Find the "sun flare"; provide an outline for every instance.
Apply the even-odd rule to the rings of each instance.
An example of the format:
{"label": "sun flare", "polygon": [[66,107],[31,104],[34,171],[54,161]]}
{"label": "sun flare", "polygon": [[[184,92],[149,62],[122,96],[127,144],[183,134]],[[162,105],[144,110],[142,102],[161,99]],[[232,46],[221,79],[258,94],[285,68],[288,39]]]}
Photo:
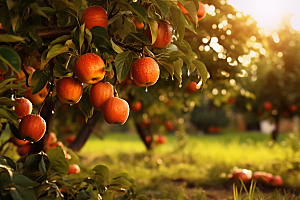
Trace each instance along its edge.
{"label": "sun flare", "polygon": [[300,31],[300,14],[298,14],[298,10],[300,6],[300,1],[298,0],[240,0],[228,0],[228,4],[232,5],[234,7],[239,11],[252,16],[254,20],[256,20],[258,26],[264,29],[265,33],[270,33],[280,27],[282,22],[283,17],[292,16],[291,21],[291,26],[296,30]]}

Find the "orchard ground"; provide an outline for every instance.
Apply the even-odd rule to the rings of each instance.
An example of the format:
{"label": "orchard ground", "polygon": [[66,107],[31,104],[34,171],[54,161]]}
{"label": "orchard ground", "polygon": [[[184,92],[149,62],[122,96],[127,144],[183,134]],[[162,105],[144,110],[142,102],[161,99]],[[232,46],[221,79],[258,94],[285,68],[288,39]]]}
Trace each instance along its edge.
{"label": "orchard ground", "polygon": [[[258,181],[257,186],[263,193],[263,197],[266,199],[275,195],[277,191],[283,195],[285,191],[290,193],[290,197],[294,196],[299,196],[300,187],[299,176],[300,172],[299,147],[299,139],[297,134],[291,133],[280,134],[278,142],[274,145],[270,140],[270,136],[256,132],[246,133],[230,131],[225,131],[225,133],[213,135],[204,135],[190,134],[187,144],[183,150],[176,150],[178,144],[176,135],[171,134],[167,135],[168,141],[164,144],[160,145],[151,152],[147,152],[144,145],[136,133],[117,133],[107,132],[103,134],[103,140],[96,136],[91,137],[78,155],[82,163],[79,163],[84,173],[84,167],[91,168],[98,164],[102,164],[108,167],[113,175],[122,171],[129,173],[134,179],[137,185],[140,194],[144,194],[155,199],[179,199],[186,199],[233,199],[233,184],[236,184],[239,189],[242,185],[238,181],[234,181],[228,178],[228,174],[232,173],[234,167],[245,168],[253,171],[265,171],[282,177],[284,182],[284,186],[276,188]],[[248,191],[250,187],[250,182],[246,182],[245,185]],[[258,188],[255,194],[259,194]]]}
{"label": "orchard ground", "polygon": [[[256,171],[265,171],[273,174],[282,176],[284,183],[284,187],[286,191],[296,191],[300,188],[299,175],[299,153],[297,150],[299,143],[297,135],[292,133],[281,134],[277,144],[273,144],[270,140],[270,136],[255,132],[249,133],[245,133],[229,131],[218,135],[203,135],[191,134],[184,150],[176,150],[177,141],[177,137],[171,134],[167,136],[169,140],[164,144],[160,145],[151,152],[147,153],[143,144],[137,134],[111,133],[105,133],[102,140],[95,136],[88,141],[80,153],[83,165],[91,167],[100,163],[109,167],[113,173],[124,171],[132,175],[136,182],[140,192],[156,198],[172,198],[173,195],[185,194],[192,198],[200,194],[204,191],[208,199],[229,199],[233,198],[232,186],[234,181],[227,178],[228,174],[232,173],[234,167],[244,168]],[[270,192],[276,189],[271,186],[258,183],[258,187],[265,192]],[[245,183],[248,188],[251,183]],[[283,187],[278,189],[283,191]],[[102,152],[100,156],[98,152]]]}

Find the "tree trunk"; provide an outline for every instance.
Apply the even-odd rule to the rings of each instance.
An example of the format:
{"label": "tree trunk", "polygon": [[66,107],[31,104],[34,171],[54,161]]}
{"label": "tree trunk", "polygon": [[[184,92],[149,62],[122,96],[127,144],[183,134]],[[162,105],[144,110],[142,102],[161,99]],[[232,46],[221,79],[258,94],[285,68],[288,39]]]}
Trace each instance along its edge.
{"label": "tree trunk", "polygon": [[33,143],[29,153],[30,154],[38,153],[43,150],[43,148],[48,139],[52,124],[54,118],[54,114],[51,112],[54,110],[55,102],[51,102],[53,101],[51,99],[47,99],[43,107],[40,115],[46,122],[46,132],[42,139],[40,141]]}
{"label": "tree trunk", "polygon": [[[146,147],[148,151],[152,150],[152,143],[153,139],[152,134],[147,134],[145,129],[137,122],[135,120],[135,126],[138,133],[141,139]],[[151,140],[152,141],[148,142],[146,140],[147,135],[151,135]]]}
{"label": "tree trunk", "polygon": [[272,132],[271,138],[275,141],[277,141],[279,132],[279,122],[280,120],[279,115],[275,115],[274,119],[275,127],[275,128]]}
{"label": "tree trunk", "polygon": [[93,115],[81,129],[77,135],[76,139],[67,147],[71,149],[74,151],[78,152],[84,145],[88,139],[90,137],[96,126],[97,121],[98,122],[102,115],[102,112],[95,109]]}

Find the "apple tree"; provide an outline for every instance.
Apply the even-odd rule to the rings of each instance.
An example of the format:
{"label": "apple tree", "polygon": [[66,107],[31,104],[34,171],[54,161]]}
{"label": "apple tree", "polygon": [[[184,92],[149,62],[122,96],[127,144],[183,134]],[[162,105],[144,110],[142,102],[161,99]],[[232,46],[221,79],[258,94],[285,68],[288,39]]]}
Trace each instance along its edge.
{"label": "apple tree", "polygon": [[249,91],[255,95],[255,98],[249,99],[239,96],[237,99],[236,106],[240,111],[245,112],[252,113],[255,117],[259,117],[261,119],[268,119],[275,124],[275,128],[272,134],[272,139],[276,141],[279,133],[279,123],[281,118],[291,118],[294,116],[299,116],[299,94],[297,86],[299,85],[298,72],[299,74],[299,40],[300,36],[299,33],[292,29],[289,23],[284,23],[282,27],[271,35],[265,37],[268,43],[266,50],[266,57],[251,66],[252,72],[249,79],[245,82],[245,86]]}

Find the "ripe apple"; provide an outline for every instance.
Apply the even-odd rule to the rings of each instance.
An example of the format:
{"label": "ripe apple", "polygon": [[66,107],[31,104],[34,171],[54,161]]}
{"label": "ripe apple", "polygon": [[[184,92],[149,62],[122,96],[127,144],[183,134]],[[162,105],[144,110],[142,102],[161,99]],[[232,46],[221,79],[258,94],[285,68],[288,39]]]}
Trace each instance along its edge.
{"label": "ripe apple", "polygon": [[25,116],[32,113],[33,106],[31,102],[27,99],[23,97],[21,98],[16,98],[15,101],[17,102],[19,106],[15,106],[15,112],[20,118],[21,119]]}
{"label": "ripe apple", "polygon": [[45,99],[48,93],[47,88],[47,83],[44,88],[42,90],[35,94],[31,94],[32,92],[32,90],[30,89],[25,92],[23,96],[31,101],[33,105],[38,105],[42,103]]}
{"label": "ripe apple", "polygon": [[84,83],[90,84],[94,84],[98,82],[104,78],[105,73],[104,68],[105,64],[101,57],[93,53],[86,53],[78,58],[75,64],[74,70],[75,74],[80,81]]}
{"label": "ripe apple", "polygon": [[31,144],[29,143],[26,144],[22,146],[19,146],[17,149],[17,153],[21,156],[25,156],[26,155],[30,152],[31,146]]}
{"label": "ripe apple", "polygon": [[2,72],[3,72],[1,68],[0,69],[0,76],[1,74],[0,78],[0,82],[4,79],[4,75],[3,77]]}
{"label": "ripe apple", "polygon": [[273,175],[270,173],[268,173],[264,172],[261,176],[261,178],[262,182],[267,183],[269,183],[270,184],[273,178]]}
{"label": "ripe apple", "polygon": [[[157,37],[155,41],[151,46],[154,48],[161,48],[161,49],[166,47],[170,44],[172,40],[172,36],[173,28],[171,24],[169,22],[160,20],[162,21],[160,21],[157,22],[158,24],[158,28]],[[145,35],[147,36],[151,43],[152,43],[152,35],[149,25],[144,32]]]}
{"label": "ripe apple", "polygon": [[97,82],[99,83],[94,84],[91,89],[90,92],[90,101],[93,107],[98,110],[102,110],[103,105],[108,98],[114,97],[114,90],[113,85],[112,85],[108,82]]}
{"label": "ripe apple", "polygon": [[85,28],[89,29],[89,30],[95,26],[100,26],[104,28],[107,28],[108,24],[108,20],[106,10],[100,6],[92,6],[87,8],[82,12],[82,16],[81,23],[84,24],[85,22]]}
{"label": "ripe apple", "polygon": [[240,181],[240,180],[244,182],[246,182],[250,180],[251,180],[251,176],[250,176],[246,173],[243,171],[236,171],[232,174],[232,178],[235,180]]}
{"label": "ripe apple", "polygon": [[165,126],[167,130],[168,131],[172,131],[174,128],[173,122],[169,120],[165,122]]}
{"label": "ripe apple", "polygon": [[293,104],[289,107],[289,110],[294,113],[295,112],[297,111],[297,106]]}
{"label": "ripe apple", "polygon": [[127,102],[125,100],[118,97],[112,97],[108,99],[107,99],[103,105],[102,110],[103,117],[108,124],[123,124],[126,122],[129,115],[129,106]]}
{"label": "ripe apple", "polygon": [[73,165],[69,165],[69,170],[68,175],[71,174],[75,174],[80,173],[80,167],[76,164],[71,164]]}
{"label": "ripe apple", "polygon": [[29,114],[22,118],[20,123],[19,126],[19,133],[21,137],[27,140],[32,142],[36,142],[40,140],[44,135],[46,131],[46,123],[44,119],[39,115]]}
{"label": "ripe apple", "polygon": [[133,103],[128,104],[130,105],[130,107],[131,111],[136,112],[140,111],[142,107],[142,103],[139,101],[137,101]]}
{"label": "ripe apple", "polygon": [[12,138],[12,143],[17,146],[19,146],[17,147],[23,146],[29,143],[29,141],[25,140],[21,140],[17,139],[14,135]]}
{"label": "ripe apple", "polygon": [[271,181],[271,184],[274,186],[282,186],[283,185],[283,181],[281,177],[282,176],[277,175],[273,176],[273,177]]}
{"label": "ripe apple", "polygon": [[187,87],[186,90],[189,94],[190,92],[190,94],[196,92],[199,88],[200,90],[200,86],[199,85],[198,87],[196,82],[190,82]]}
{"label": "ripe apple", "polygon": [[[203,3],[199,2],[199,8],[197,13],[198,21],[199,21],[204,18],[206,14],[205,5]],[[187,10],[183,7],[181,3],[178,2],[177,4],[180,9],[181,9],[183,14],[187,14],[190,20],[193,21],[194,21],[190,15],[189,14]]]}
{"label": "ripe apple", "polygon": [[81,98],[83,92],[83,88],[82,84],[78,79],[70,77],[62,77],[57,83],[56,89],[57,97],[59,98],[62,103],[73,104],[74,104],[78,103]]}
{"label": "ripe apple", "polygon": [[266,111],[273,109],[272,108],[272,103],[268,101],[266,101],[266,103],[265,101],[263,106]]}
{"label": "ripe apple", "polygon": [[159,77],[160,72],[159,67],[156,61],[152,58],[148,57],[143,57],[145,58],[140,58],[135,61],[132,66],[131,71],[132,76],[133,80],[137,85],[141,87],[145,87],[153,85],[156,83]]}
{"label": "ripe apple", "polygon": [[156,144],[164,144],[166,142],[167,138],[165,135],[161,135],[159,136],[158,137],[158,138],[156,142]]}
{"label": "ripe apple", "polygon": [[262,174],[264,174],[264,172],[258,171],[257,171],[253,173],[252,178],[252,179],[257,180],[261,179],[262,178]]}
{"label": "ripe apple", "polygon": [[144,23],[139,21],[134,17],[131,18],[131,19],[134,23],[136,27],[136,29],[143,29],[144,27]]}

